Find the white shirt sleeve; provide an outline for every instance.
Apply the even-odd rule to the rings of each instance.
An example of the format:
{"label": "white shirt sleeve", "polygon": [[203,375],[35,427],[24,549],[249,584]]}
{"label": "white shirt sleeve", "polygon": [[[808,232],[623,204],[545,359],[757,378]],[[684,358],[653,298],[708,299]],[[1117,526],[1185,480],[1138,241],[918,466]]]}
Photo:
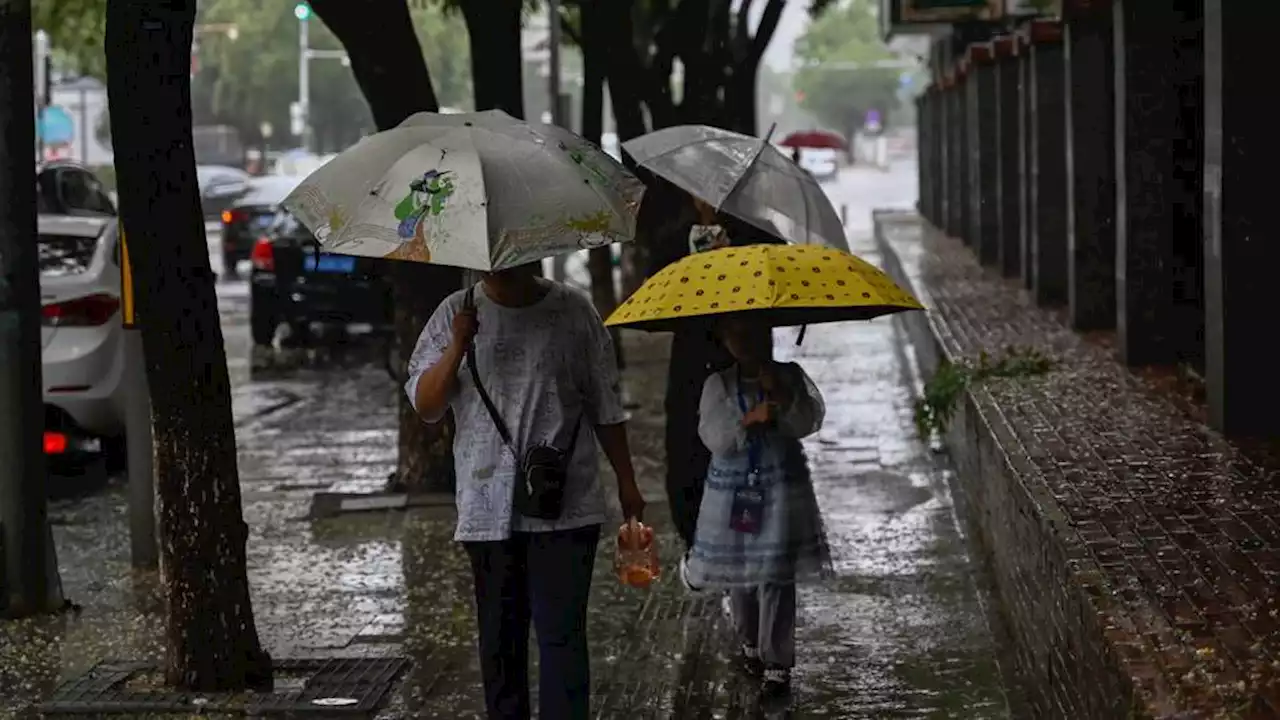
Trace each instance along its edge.
{"label": "white shirt sleeve", "polygon": [[[456,313],[456,304],[452,295],[439,305],[424,327],[408,363],[407,378],[404,388],[410,402],[417,412],[416,392],[418,383],[422,376],[441,360],[451,338],[453,317]],[[444,410],[436,416],[422,418],[429,423],[440,422],[444,417]]]}
{"label": "white shirt sleeve", "polygon": [[742,414],[734,398],[730,397],[724,376],[717,373],[708,377],[704,384],[699,405],[698,433],[702,442],[713,455],[725,455],[745,450],[747,442],[747,432],[742,426]]}
{"label": "white shirt sleeve", "polygon": [[798,439],[811,435],[821,429],[825,416],[825,404],[820,392],[814,383],[798,364],[788,363],[783,374],[784,379],[792,393],[792,401],[778,419],[778,429],[783,435]]}

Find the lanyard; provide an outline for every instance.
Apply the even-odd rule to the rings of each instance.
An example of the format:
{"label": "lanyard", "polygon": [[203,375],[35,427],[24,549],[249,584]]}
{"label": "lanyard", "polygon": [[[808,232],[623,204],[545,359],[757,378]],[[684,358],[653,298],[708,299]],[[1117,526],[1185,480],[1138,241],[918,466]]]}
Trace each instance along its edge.
{"label": "lanyard", "polygon": [[[759,432],[748,430],[747,445],[748,456],[749,476],[753,478],[759,475],[760,461],[763,448],[763,440]],[[744,415],[750,410],[742,389],[742,375],[740,365],[737,370],[737,383],[736,392],[739,407]],[[765,401],[763,389],[757,389],[757,403]]]}

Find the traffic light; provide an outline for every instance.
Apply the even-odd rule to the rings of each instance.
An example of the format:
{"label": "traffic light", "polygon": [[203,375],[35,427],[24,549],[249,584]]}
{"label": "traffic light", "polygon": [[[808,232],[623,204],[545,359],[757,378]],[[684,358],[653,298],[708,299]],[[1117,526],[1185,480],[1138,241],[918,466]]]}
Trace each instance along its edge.
{"label": "traffic light", "polygon": [[301,21],[305,21],[309,19],[312,13],[310,6],[307,2],[297,2],[294,9],[294,14],[297,19]]}

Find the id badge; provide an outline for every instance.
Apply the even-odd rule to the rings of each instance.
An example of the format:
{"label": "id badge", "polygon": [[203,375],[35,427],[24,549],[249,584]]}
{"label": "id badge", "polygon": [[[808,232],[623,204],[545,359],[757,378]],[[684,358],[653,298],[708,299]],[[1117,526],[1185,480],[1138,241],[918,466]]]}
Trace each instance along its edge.
{"label": "id badge", "polygon": [[730,527],[733,531],[755,535],[759,533],[761,529],[765,505],[764,489],[756,486],[735,489],[731,508]]}

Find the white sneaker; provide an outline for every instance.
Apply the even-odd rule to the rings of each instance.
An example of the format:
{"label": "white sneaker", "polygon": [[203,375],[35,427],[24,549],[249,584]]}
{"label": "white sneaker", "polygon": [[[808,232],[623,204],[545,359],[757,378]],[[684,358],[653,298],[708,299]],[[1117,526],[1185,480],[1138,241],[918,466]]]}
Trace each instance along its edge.
{"label": "white sneaker", "polygon": [[680,580],[685,589],[692,593],[700,593],[703,589],[696,586],[690,581],[689,577],[687,561],[688,557],[687,553],[681,556],[679,563],[678,572]]}

